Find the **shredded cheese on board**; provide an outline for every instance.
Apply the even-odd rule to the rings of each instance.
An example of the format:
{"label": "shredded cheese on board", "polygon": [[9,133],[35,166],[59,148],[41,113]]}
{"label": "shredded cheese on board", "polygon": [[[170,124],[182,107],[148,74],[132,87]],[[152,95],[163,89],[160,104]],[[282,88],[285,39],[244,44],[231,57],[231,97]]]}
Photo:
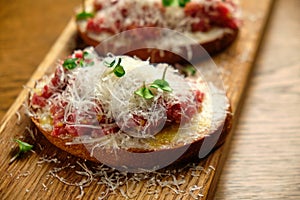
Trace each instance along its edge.
{"label": "shredded cheese on board", "polygon": [[[194,163],[190,163],[185,166],[174,169],[165,169],[153,172],[145,171],[142,173],[136,173],[120,172],[115,169],[102,165],[89,165],[88,163],[77,161],[75,165],[67,164],[61,164],[64,162],[55,162],[55,166],[49,172],[50,175],[62,183],[67,185],[70,187],[75,187],[79,189],[79,193],[78,198],[83,198],[85,194],[85,188],[92,186],[95,184],[105,187],[94,195],[98,195],[98,199],[105,199],[108,197],[117,197],[127,199],[133,199],[140,193],[135,188],[139,185],[143,184],[143,190],[145,190],[145,196],[151,196],[157,198],[163,194],[169,193],[176,196],[176,198],[189,197],[195,199],[199,199],[203,196],[202,192],[204,188],[204,184],[210,177],[211,173],[210,168],[206,169]],[[191,178],[198,177],[201,175],[205,174],[204,179],[197,184],[190,186],[186,179],[187,174],[191,174]],[[70,171],[74,174],[70,177],[64,177],[65,171]],[[46,164],[49,160],[55,160],[58,158],[48,158],[45,161]],[[45,184],[41,184],[43,188],[46,189]]]}

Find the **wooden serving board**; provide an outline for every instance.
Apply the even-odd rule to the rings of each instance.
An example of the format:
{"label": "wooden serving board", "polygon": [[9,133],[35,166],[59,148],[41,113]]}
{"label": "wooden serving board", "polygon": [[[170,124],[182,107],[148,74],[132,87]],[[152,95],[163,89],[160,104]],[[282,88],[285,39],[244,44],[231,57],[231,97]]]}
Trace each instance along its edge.
{"label": "wooden serving board", "polygon": [[[119,175],[121,183],[119,189],[112,190],[107,193],[107,184],[103,184],[103,176],[112,174],[117,177],[116,171],[112,173],[104,168],[100,169],[108,173],[97,174],[93,164],[73,157],[52,145],[40,134],[35,129],[29,118],[25,114],[25,110],[22,105],[26,101],[28,90],[24,89],[20,94],[1,122],[0,131],[0,149],[2,150],[0,162],[0,199],[96,199],[107,194],[107,199],[121,199],[127,196],[136,199],[196,199],[212,199],[229,147],[233,131],[230,132],[224,144],[213,152],[206,158],[199,162],[168,171],[163,171],[164,174],[153,173],[146,175],[149,177],[138,178],[133,176],[125,178]],[[242,99],[255,59],[268,17],[270,13],[273,0],[253,0],[249,1],[244,0],[240,2],[243,12],[243,25],[236,42],[224,52],[214,57],[215,62],[222,72],[224,83],[233,109],[233,126],[237,121]],[[33,88],[35,80],[52,71],[57,60],[69,54],[75,49],[84,47],[76,32],[76,27],[73,18],[26,85]],[[13,138],[20,138],[34,145],[34,151],[26,153],[21,159],[9,164],[9,160],[17,152],[17,145],[13,142]],[[178,186],[174,185],[164,186],[164,184],[174,178],[179,181]],[[151,186],[151,180],[156,182],[156,186]],[[89,169],[94,172],[92,177]]]}

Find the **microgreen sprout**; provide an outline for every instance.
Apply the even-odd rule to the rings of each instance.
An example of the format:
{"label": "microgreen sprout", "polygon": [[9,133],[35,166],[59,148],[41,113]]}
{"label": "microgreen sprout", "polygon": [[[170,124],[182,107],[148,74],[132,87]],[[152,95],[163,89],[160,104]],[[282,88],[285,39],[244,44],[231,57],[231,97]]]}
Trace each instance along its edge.
{"label": "microgreen sprout", "polygon": [[83,57],[84,59],[87,58],[90,54],[86,51],[83,52]]}
{"label": "microgreen sprout", "polygon": [[167,7],[168,6],[176,6],[185,7],[186,3],[190,2],[190,0],[162,0],[162,2],[163,6]]}
{"label": "microgreen sprout", "polygon": [[189,2],[191,1],[189,0],[178,0],[178,5],[181,7],[185,7],[185,5]]}
{"label": "microgreen sprout", "polygon": [[82,0],[82,12],[81,12],[76,15],[76,19],[79,20],[86,20],[86,19],[94,17],[94,14],[92,13],[86,12],[85,0]]}
{"label": "microgreen sprout", "polygon": [[146,85],[144,81],[143,84],[143,86],[134,92],[135,94],[144,98],[148,100],[153,98],[154,96],[150,88],[151,88],[160,89],[167,92],[171,92],[173,91],[169,84],[165,79],[166,73],[168,66],[164,69],[164,70],[163,74],[162,79],[156,79],[152,84],[151,82],[150,87],[149,89]]}
{"label": "microgreen sprout", "polygon": [[196,74],[197,70],[191,65],[186,65],[188,66],[184,66],[181,71],[187,76],[194,76]]}
{"label": "microgreen sprout", "polygon": [[163,7],[164,6],[170,6],[177,5],[176,2],[176,0],[162,0]]}
{"label": "microgreen sprout", "polygon": [[77,20],[83,20],[94,17],[94,14],[93,13],[89,13],[84,11],[82,12],[77,14],[76,17]]}
{"label": "microgreen sprout", "polygon": [[69,58],[65,60],[63,64],[63,67],[70,70],[76,68],[77,67],[77,63],[75,62],[79,59],[75,58]]}
{"label": "microgreen sprout", "polygon": [[85,64],[87,65],[91,65],[95,64],[92,62],[88,62],[89,58],[88,58],[90,54],[88,52],[84,51],[82,57],[83,58],[67,58],[63,63],[63,67],[69,70],[75,69],[78,65],[79,64],[82,68]]}
{"label": "microgreen sprout", "polygon": [[15,161],[20,155],[26,152],[31,150],[33,147],[34,146],[27,143],[17,139],[15,139],[13,140],[19,144],[19,149],[18,153],[11,158],[9,163],[11,163]]}
{"label": "microgreen sprout", "polygon": [[118,77],[121,77],[125,75],[125,71],[123,66],[121,64],[122,59],[120,58],[118,58],[118,61],[116,65],[115,62],[116,64],[116,59],[115,59],[110,63],[109,63],[106,61],[104,61],[104,63],[107,67],[111,68],[113,67],[115,68],[111,71]]}
{"label": "microgreen sprout", "polygon": [[144,98],[148,100],[153,98],[154,96],[150,89],[147,87],[146,88],[145,80],[143,83],[143,86],[137,90],[136,89],[135,94]]}
{"label": "microgreen sprout", "polygon": [[164,69],[164,70],[162,79],[158,79],[153,82],[150,86],[150,87],[163,90],[163,91],[172,92],[172,88],[170,87],[168,82],[165,79],[166,73],[168,66]]}

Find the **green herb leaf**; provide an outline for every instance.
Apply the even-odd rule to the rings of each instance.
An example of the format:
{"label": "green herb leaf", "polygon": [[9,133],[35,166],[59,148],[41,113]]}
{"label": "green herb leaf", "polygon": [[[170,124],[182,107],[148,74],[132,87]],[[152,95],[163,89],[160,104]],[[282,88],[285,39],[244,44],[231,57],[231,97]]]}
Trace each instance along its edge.
{"label": "green herb leaf", "polygon": [[149,88],[145,88],[144,91],[144,98],[147,99],[152,99],[154,96]]}
{"label": "green herb leaf", "polygon": [[21,154],[31,150],[33,147],[34,146],[27,143],[17,139],[15,139],[13,140],[19,144],[19,152],[14,156],[12,158],[9,163],[11,163],[17,159]]}
{"label": "green herb leaf", "polygon": [[76,16],[76,20],[86,20],[86,19],[94,17],[94,14],[92,13],[87,12],[83,11],[83,12],[77,14]]}
{"label": "green herb leaf", "polygon": [[123,66],[121,64],[122,59],[120,58],[118,58],[118,63],[116,65],[115,64],[116,61],[116,59],[111,62],[112,63],[109,63],[105,61],[104,62],[104,63],[107,67],[112,68],[115,65],[116,66],[114,68],[112,72],[118,77],[121,77],[125,75],[125,71]]}
{"label": "green herb leaf", "polygon": [[154,96],[149,88],[145,87],[145,85],[139,89],[135,91],[135,94],[144,98],[148,100],[153,98]]}
{"label": "green herb leaf", "polygon": [[84,65],[84,60],[81,59],[79,62],[79,64],[82,68]]}
{"label": "green herb leaf", "polygon": [[[163,74],[162,79],[158,79],[151,83],[150,87],[153,88],[160,89],[167,92],[172,92],[173,90],[170,86],[168,82],[165,79],[166,73],[168,66],[165,67]],[[150,99],[154,97],[154,96],[150,89],[146,87],[145,82],[143,83],[143,87],[135,91],[135,95],[136,94],[146,99]]]}
{"label": "green herb leaf", "polygon": [[163,91],[172,92],[172,88],[170,87],[168,82],[162,79],[158,79],[154,81],[150,86],[150,87],[155,88],[163,90]]}
{"label": "green herb leaf", "polygon": [[75,62],[79,59],[75,58],[69,58],[65,60],[63,64],[63,67],[70,70],[76,68],[77,67],[77,63]]}
{"label": "green herb leaf", "polygon": [[113,67],[114,63],[115,65],[115,60],[110,63],[104,60],[104,62],[103,62],[105,66],[109,67],[109,68]]}
{"label": "green herb leaf", "polygon": [[109,64],[109,67],[113,67],[115,63],[115,59],[113,62]]}
{"label": "green herb leaf", "polygon": [[167,7],[168,6],[172,6],[177,5],[177,4],[176,0],[162,0],[162,2],[163,6]]}
{"label": "green herb leaf", "polygon": [[15,139],[13,140],[19,144],[19,149],[20,153],[25,153],[23,152],[30,151],[33,147],[34,146],[27,143],[17,139]]}
{"label": "green herb leaf", "polygon": [[162,2],[163,6],[167,7],[168,6],[176,6],[185,7],[186,3],[190,2],[190,0],[162,0]]}
{"label": "green herb leaf", "polygon": [[185,66],[182,70],[183,73],[187,76],[194,76],[195,75],[197,71],[192,65],[187,65],[189,66]]}
{"label": "green herb leaf", "polygon": [[158,79],[153,82],[150,86],[150,87],[155,88],[159,89],[157,88],[159,88],[164,91],[171,92],[172,92],[172,88],[170,87],[168,82],[165,79],[166,74],[168,66],[166,66],[163,73],[162,79]]}
{"label": "green herb leaf", "polygon": [[125,71],[123,67],[121,65],[117,65],[114,69],[113,71],[114,73],[117,77],[121,77],[125,75]]}
{"label": "green herb leaf", "polygon": [[145,87],[141,88],[137,90],[134,92],[135,94],[140,96],[143,97],[144,97],[144,91]]}
{"label": "green herb leaf", "polygon": [[89,55],[89,53],[85,51],[83,53],[83,58],[86,59]]}
{"label": "green herb leaf", "polygon": [[189,0],[178,0],[178,3],[180,7],[185,7],[185,5],[189,2],[191,1]]}

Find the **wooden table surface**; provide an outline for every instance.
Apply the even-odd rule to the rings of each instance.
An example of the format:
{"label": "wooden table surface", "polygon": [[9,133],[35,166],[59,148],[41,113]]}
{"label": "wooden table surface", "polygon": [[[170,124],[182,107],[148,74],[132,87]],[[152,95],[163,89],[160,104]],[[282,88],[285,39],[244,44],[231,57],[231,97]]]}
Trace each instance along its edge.
{"label": "wooden table surface", "polygon": [[[296,9],[300,8],[300,0],[277,0],[274,5],[273,9],[254,68],[245,97],[244,103],[234,135],[228,157],[216,190],[215,199],[300,199],[300,83],[300,59],[299,55],[300,43],[300,12]],[[80,4],[80,0],[71,1],[67,0],[62,0],[55,4],[50,0],[46,0],[33,2],[28,0],[11,1],[7,4],[0,0],[0,116],[0,120],[4,115],[34,71],[47,53],[69,20],[74,8]]]}

